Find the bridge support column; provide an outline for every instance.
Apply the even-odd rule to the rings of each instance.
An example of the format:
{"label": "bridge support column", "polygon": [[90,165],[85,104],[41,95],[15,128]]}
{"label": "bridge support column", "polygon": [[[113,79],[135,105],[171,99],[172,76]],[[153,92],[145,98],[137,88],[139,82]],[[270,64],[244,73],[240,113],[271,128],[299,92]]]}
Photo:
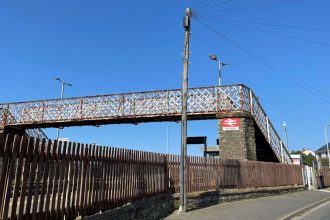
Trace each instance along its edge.
{"label": "bridge support column", "polygon": [[[227,113],[218,115],[218,130],[220,150],[220,158],[228,159],[251,160],[257,160],[256,139],[255,128],[255,124],[253,116],[248,113]],[[227,130],[223,126],[223,121],[229,118],[230,119],[238,118],[238,130]]]}

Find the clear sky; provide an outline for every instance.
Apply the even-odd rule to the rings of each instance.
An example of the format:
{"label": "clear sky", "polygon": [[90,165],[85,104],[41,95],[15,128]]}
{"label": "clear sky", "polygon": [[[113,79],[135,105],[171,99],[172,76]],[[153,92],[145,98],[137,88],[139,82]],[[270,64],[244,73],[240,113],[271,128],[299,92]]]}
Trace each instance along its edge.
{"label": "clear sky", "polygon": [[[304,27],[327,30],[320,31],[288,28],[230,21],[231,25],[217,22],[209,18],[203,21],[232,40],[271,62],[290,74],[317,89],[325,95],[329,94],[330,10],[330,2],[325,0],[234,0],[230,1],[208,0],[152,0],[130,1],[126,0],[72,1],[35,1],[1,0],[0,5],[0,73],[1,79],[0,94],[0,103],[8,102],[56,98],[60,96],[60,83],[54,80],[55,75],[74,85],[65,91],[65,97],[180,88],[182,77],[182,64],[183,38],[182,18],[186,7],[192,7],[199,16],[222,18],[221,22],[233,20]],[[324,124],[330,121],[329,109],[330,99],[317,97],[293,83],[251,57],[195,20],[192,20],[191,61],[189,76],[190,87],[217,85],[217,65],[208,58],[209,53],[215,53],[224,61],[230,64],[223,69],[223,84],[234,84],[243,83],[252,88],[260,100],[279,134],[283,137],[282,122],[287,121],[290,150],[303,148],[316,149],[324,144]],[[170,124],[170,153],[178,153],[180,146],[180,123],[149,123],[136,125],[112,125],[97,127],[79,127],[65,128],[61,133],[61,137],[68,137],[75,141],[161,152],[166,152],[166,129]],[[208,136],[208,145],[216,145],[217,121],[188,122],[188,136]],[[250,28],[301,38],[305,41],[286,38],[256,31]],[[189,146],[189,154],[201,155],[200,146]],[[46,129],[47,134],[51,139],[56,136],[56,129]],[[232,24],[250,27],[245,29]],[[317,41],[321,43],[312,43],[305,40]]]}

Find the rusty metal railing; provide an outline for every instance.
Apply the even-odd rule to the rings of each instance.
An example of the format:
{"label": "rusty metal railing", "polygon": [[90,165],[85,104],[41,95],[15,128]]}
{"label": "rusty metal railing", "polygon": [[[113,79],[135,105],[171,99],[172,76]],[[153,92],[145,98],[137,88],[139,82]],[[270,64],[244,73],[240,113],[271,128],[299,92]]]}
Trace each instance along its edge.
{"label": "rusty metal railing", "polygon": [[[82,97],[59,99],[12,103],[0,104],[0,121],[5,126],[11,126],[27,128],[54,127],[59,127],[81,125],[90,125],[114,123],[130,123],[154,121],[172,121],[180,119],[181,109],[181,90],[163,90],[159,91],[105,95]],[[291,162],[291,158],[284,145],[252,90],[244,85],[229,85],[231,86],[191,88],[188,92],[188,115],[189,119],[205,119],[216,118],[216,114],[224,112],[249,112],[253,115],[258,126],[280,161],[285,162]]]}
{"label": "rusty metal railing", "polygon": [[25,133],[29,136],[32,137],[42,139],[48,139],[47,135],[45,134],[41,128],[36,128],[32,129],[26,129]]}
{"label": "rusty metal railing", "polygon": [[[49,140],[48,139],[47,135],[44,133],[42,129],[38,128],[32,128],[30,129],[26,129],[25,132],[26,135],[34,138],[45,139]],[[10,112],[8,109],[6,109],[0,108],[0,111],[1,115],[5,115],[7,120],[15,123],[17,122],[15,118]],[[0,120],[2,123],[2,125],[5,125],[4,120]],[[3,116],[2,118],[4,118]]]}

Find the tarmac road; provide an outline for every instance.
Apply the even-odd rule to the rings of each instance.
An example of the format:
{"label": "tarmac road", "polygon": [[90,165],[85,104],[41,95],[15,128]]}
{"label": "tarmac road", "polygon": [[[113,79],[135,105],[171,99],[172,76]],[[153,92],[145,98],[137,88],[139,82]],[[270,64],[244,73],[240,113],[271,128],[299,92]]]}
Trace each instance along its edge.
{"label": "tarmac road", "polygon": [[295,218],[298,220],[329,220],[330,218],[330,202],[328,202],[312,210],[299,218]]}
{"label": "tarmac road", "polygon": [[[315,190],[313,191],[305,191],[276,196],[265,197],[247,200],[243,200],[235,202],[226,203],[188,212],[184,215],[175,213],[166,218],[166,220],[216,220],[220,219],[229,220],[265,220],[282,219],[292,213],[316,202],[330,197],[330,191],[319,191]],[[330,219],[329,208],[330,206],[328,205],[312,215],[312,218],[307,214],[306,219],[317,219],[316,217],[319,216],[319,219]],[[325,214],[328,218],[323,218]]]}

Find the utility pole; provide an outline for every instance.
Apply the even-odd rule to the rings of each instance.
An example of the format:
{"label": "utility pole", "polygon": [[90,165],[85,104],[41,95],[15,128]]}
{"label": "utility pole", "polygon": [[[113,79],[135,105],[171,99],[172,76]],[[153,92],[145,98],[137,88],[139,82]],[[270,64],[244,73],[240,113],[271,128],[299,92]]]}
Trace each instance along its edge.
{"label": "utility pole", "polygon": [[169,128],[173,126],[168,125],[167,128],[167,154],[169,154],[169,136],[170,136],[169,132]]}
{"label": "utility pole", "polygon": [[324,129],[325,133],[326,146],[327,150],[328,164],[328,165],[330,169],[330,164],[329,149],[329,144],[327,134],[327,127],[330,126],[330,124],[326,124]]}
{"label": "utility pole", "polygon": [[222,64],[220,60],[218,62],[218,83],[220,87],[222,85],[221,80],[221,66]]}
{"label": "utility pole", "polygon": [[187,102],[188,82],[188,78],[189,56],[189,47],[190,31],[190,27],[191,9],[187,7],[185,15],[183,19],[183,25],[185,32],[184,47],[183,70],[182,94],[182,110],[181,143],[180,167],[180,204],[179,213],[186,213],[186,206],[187,172],[186,164],[187,154]]}

